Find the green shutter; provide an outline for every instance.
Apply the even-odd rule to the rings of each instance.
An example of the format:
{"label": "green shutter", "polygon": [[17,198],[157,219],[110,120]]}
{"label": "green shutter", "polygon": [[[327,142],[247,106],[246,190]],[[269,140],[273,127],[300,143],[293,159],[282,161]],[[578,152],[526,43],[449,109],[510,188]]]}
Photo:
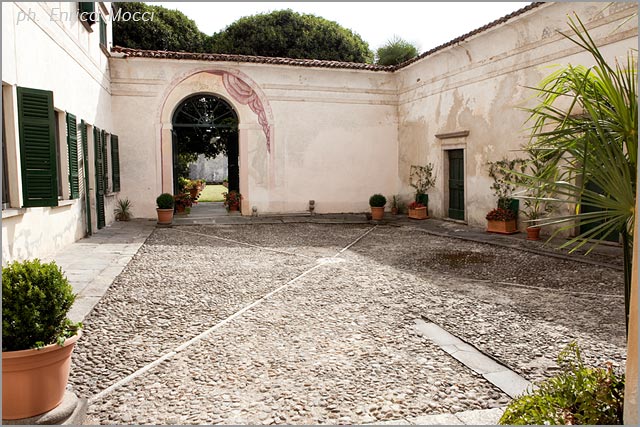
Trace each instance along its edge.
{"label": "green shutter", "polygon": [[78,6],[79,16],[80,14],[80,19],[86,22],[90,25],[96,22],[93,18],[95,15],[95,2],[79,2]]}
{"label": "green shutter", "polygon": [[94,133],[95,169],[96,175],[95,179],[96,195],[96,204],[97,228],[100,229],[105,226],[105,216],[104,197],[105,193],[104,180],[104,159],[103,157],[104,153],[101,135],[103,133],[96,127],[94,127],[93,135]]}
{"label": "green shutter", "polygon": [[105,195],[108,191],[108,180],[109,182],[108,170],[107,143],[106,131],[105,133],[104,129],[101,133],[101,141],[103,153],[102,152],[103,170],[103,187]]}
{"label": "green shutter", "polygon": [[107,28],[106,23],[103,17],[100,14],[99,19],[99,26],[100,40],[100,44],[101,44],[106,47],[107,45],[107,36],[106,31],[107,33]]}
{"label": "green shutter", "polygon": [[86,208],[87,222],[87,234],[90,235],[92,234],[91,216],[91,204],[89,196],[90,194],[89,169],[88,142],[87,125],[83,119],[80,124],[81,135],[83,151],[84,177],[84,187]]}
{"label": "green shutter", "polygon": [[70,199],[75,199],[79,198],[79,173],[77,135],[77,127],[76,118],[74,115],[67,113],[67,137],[69,160],[69,172],[70,194]]}
{"label": "green shutter", "polygon": [[23,207],[57,206],[58,202],[56,154],[55,141],[55,115],[53,107],[53,95],[52,91],[47,91],[18,87],[17,93],[21,169],[22,175]]}
{"label": "green shutter", "polygon": [[111,135],[111,147],[112,169],[112,177],[113,181],[112,188],[114,192],[120,191],[120,180],[119,157],[119,140],[117,135]]}

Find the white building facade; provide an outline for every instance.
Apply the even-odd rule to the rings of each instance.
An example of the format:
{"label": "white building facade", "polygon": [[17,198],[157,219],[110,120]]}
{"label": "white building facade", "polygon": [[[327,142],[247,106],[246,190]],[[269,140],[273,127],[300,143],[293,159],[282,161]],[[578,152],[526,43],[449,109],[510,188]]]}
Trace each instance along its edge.
{"label": "white building facade", "polygon": [[[173,143],[175,111],[184,100],[197,94],[217,96],[233,107],[238,119],[239,188],[243,196],[242,214],[256,207],[260,214],[303,212],[314,199],[316,213],[364,212],[373,193],[398,194],[408,202],[413,194],[408,180],[410,165],[435,164],[437,184],[430,192],[430,216],[451,218],[452,170],[455,165],[462,207],[455,218],[476,226],[485,224],[484,216],[495,204],[486,162],[514,155],[527,138],[522,126],[527,116],[520,108],[532,103],[527,86],[535,86],[549,71],[549,64],[592,64],[591,59],[556,31],[567,31],[567,16],[575,12],[583,20],[607,59],[624,58],[629,50],[637,47],[637,3],[537,3],[436,49],[399,68],[334,62],[131,50],[111,47],[111,5],[100,3],[3,3],[3,162],[6,185],[3,189],[3,261],[43,256],[113,221],[113,208],[118,197],[132,200],[134,216],[155,218],[155,199],[161,192],[173,192]],[[78,11],[92,8],[98,14],[96,23],[88,24],[78,19]],[[50,19],[67,11],[67,19]]]}

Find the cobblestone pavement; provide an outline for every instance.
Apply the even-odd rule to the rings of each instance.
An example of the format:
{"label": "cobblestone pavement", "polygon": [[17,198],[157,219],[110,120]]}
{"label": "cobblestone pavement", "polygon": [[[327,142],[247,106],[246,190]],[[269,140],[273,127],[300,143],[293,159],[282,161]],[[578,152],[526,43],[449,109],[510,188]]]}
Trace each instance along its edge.
{"label": "cobblestone pavement", "polygon": [[[89,421],[106,424],[180,424],[365,423],[504,406],[509,400],[504,393],[413,330],[414,320],[423,316],[484,351],[532,381],[552,375],[555,356],[566,343],[576,338],[589,362],[611,360],[623,367],[625,354],[622,279],[619,271],[419,233],[402,227],[372,227],[361,225],[288,224],[284,225],[175,227],[155,231],[85,321],[86,331],[74,354],[71,384],[80,395],[91,398]],[[278,288],[284,287],[178,352],[172,350]],[[95,395],[123,378],[168,353],[171,357],[106,394]],[[338,252],[369,231],[367,235],[343,252]],[[534,279],[524,277],[543,266]]]}

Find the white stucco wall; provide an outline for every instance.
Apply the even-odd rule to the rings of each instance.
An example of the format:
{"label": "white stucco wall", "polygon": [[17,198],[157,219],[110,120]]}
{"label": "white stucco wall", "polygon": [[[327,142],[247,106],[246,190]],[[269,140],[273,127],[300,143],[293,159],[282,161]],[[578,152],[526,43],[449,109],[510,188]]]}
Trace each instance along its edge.
{"label": "white stucco wall", "polygon": [[[446,150],[456,148],[465,149],[465,176],[466,220],[470,225],[485,226],[485,214],[495,206],[497,201],[490,188],[493,181],[488,175],[487,162],[499,160],[504,156],[511,158],[524,156],[517,151],[529,137],[524,125],[528,115],[519,108],[533,105],[531,97],[534,93],[525,87],[534,87],[553,70],[550,66],[573,64],[593,65],[593,60],[577,46],[558,34],[557,30],[568,32],[567,16],[578,13],[603,53],[613,63],[616,57],[625,61],[627,50],[637,47],[637,17],[638,7],[636,3],[615,4],[607,8],[607,3],[550,3],[534,9],[512,20],[431,55],[397,72],[399,104],[399,179],[403,184],[399,191],[408,199],[414,191],[409,185],[409,169],[411,164],[434,163],[438,177],[436,188],[430,190],[429,214],[446,218],[448,205]],[[470,131],[467,137],[439,139],[435,136],[459,131]],[[520,221],[520,228],[527,225]]]}
{"label": "white stucco wall", "polygon": [[[13,260],[45,256],[84,236],[86,226],[85,199],[63,200],[57,208],[22,208],[22,195],[20,168],[16,90],[17,86],[52,91],[55,111],[59,112],[61,163],[64,199],[68,199],[68,155],[66,149],[66,131],[65,112],[75,114],[79,125],[81,120],[112,133],[111,96],[108,56],[100,49],[98,23],[94,24],[90,33],[77,17],[77,2],[50,2],[46,3],[2,3],[2,68],[3,98],[11,203],[11,209],[3,210],[2,231],[2,264]],[[89,130],[89,175],[93,186],[95,178],[92,134]],[[113,209],[115,201],[114,196],[106,198],[105,209],[107,223],[113,221]],[[96,227],[95,193],[91,195],[94,231]],[[111,44],[111,22],[107,20],[108,43]],[[105,15],[110,12],[110,2],[105,2],[102,11]]]}
{"label": "white stucco wall", "polygon": [[[168,133],[173,112],[178,102],[194,93],[210,93],[220,95],[232,104],[240,117],[240,158],[241,192],[244,197],[243,211],[248,214],[253,205],[261,212],[299,212],[307,210],[309,200],[316,200],[316,212],[360,212],[368,209],[368,197],[374,193],[393,194],[399,183],[397,179],[397,116],[395,82],[393,74],[364,71],[320,69],[256,64],[205,63],[201,61],[161,60],[142,58],[112,59],[114,122],[121,138],[123,194],[131,198],[137,207],[136,214],[151,217],[155,216],[155,199],[162,189],[162,184],[171,183],[171,151],[161,151],[162,128]],[[253,111],[234,100],[224,87],[221,76],[204,72],[209,70],[228,71],[241,74],[264,95],[263,104],[271,111],[273,140],[271,153],[267,153],[265,136]],[[155,170],[139,167],[141,159],[155,159]]]}

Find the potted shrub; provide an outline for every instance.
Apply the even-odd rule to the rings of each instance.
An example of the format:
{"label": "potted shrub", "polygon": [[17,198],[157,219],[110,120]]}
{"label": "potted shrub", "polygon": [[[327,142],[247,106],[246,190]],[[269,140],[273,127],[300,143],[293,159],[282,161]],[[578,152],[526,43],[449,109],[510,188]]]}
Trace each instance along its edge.
{"label": "potted shrub", "polygon": [[172,221],[174,210],[174,196],[168,193],[164,193],[157,197],[156,202],[157,206],[158,224],[166,225],[172,223]]}
{"label": "potted shrub", "polygon": [[512,210],[503,208],[495,208],[486,215],[486,218],[488,222],[487,231],[488,232],[504,234],[510,234],[517,233],[516,220],[516,214]]}
{"label": "potted shrub", "polygon": [[185,192],[186,190],[189,194],[191,200],[195,200],[198,196],[200,191],[199,186],[199,181],[195,180],[188,180],[188,182],[185,187]]}
{"label": "potted shrub", "polygon": [[224,205],[228,211],[239,211],[242,198],[242,196],[238,191],[232,190],[233,191],[223,193],[224,201]]}
{"label": "potted shrub", "polygon": [[2,309],[3,313],[2,340],[2,419],[19,419],[31,417],[44,413],[56,407],[62,402],[69,375],[72,351],[81,334],[81,323],[74,323],[66,317],[75,299],[73,289],[59,267],[53,262],[44,265],[36,258],[32,261],[15,262],[2,269]]}
{"label": "potted shrub", "polygon": [[[520,196],[523,200],[524,208],[523,213],[528,219],[529,226],[526,228],[528,240],[540,240],[540,226],[537,225],[538,220],[552,212],[555,208],[552,202],[553,186],[539,183],[542,179],[554,177],[556,173],[556,169],[548,154],[546,156],[541,150],[527,149],[529,156],[527,163],[530,175],[521,181],[528,189],[525,196]],[[555,182],[555,179],[548,179]]]}
{"label": "potted shrub", "polygon": [[416,191],[414,201],[419,204],[427,210],[428,210],[428,197],[427,190],[435,186],[436,178],[433,171],[434,167],[432,163],[429,163],[424,166],[411,165],[410,170],[410,184]]}
{"label": "potted shrub", "polygon": [[382,220],[384,216],[384,207],[386,204],[386,197],[381,194],[374,194],[369,198],[369,203],[371,210],[372,220]]}
{"label": "potted shrub", "polygon": [[489,162],[489,175],[494,181],[490,188],[494,191],[494,195],[498,198],[497,207],[499,208],[508,209],[513,211],[517,220],[519,208],[519,200],[513,198],[513,192],[518,188],[518,183],[521,179],[522,173],[524,173],[526,165],[524,159],[508,159],[504,158],[495,162]]}
{"label": "potted shrub", "polygon": [[190,194],[183,193],[173,196],[174,200],[175,210],[176,213],[183,213],[194,204]]}
{"label": "potted shrub", "polygon": [[420,203],[415,201],[408,205],[408,217],[412,219],[416,219],[420,220],[428,218],[427,211],[427,207]]}

